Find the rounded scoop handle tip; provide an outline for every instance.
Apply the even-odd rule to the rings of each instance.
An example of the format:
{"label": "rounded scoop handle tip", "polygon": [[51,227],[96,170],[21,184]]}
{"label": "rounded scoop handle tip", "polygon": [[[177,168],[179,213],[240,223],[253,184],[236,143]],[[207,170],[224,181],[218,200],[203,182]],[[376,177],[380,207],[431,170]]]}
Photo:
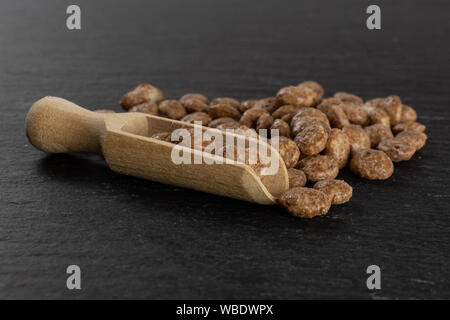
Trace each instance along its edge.
{"label": "rounded scoop handle tip", "polygon": [[79,152],[88,152],[101,153],[101,137],[105,130],[104,115],[90,111],[62,98],[52,97],[48,96],[36,101],[30,109],[26,118],[26,134],[31,144],[41,151],[52,153]]}

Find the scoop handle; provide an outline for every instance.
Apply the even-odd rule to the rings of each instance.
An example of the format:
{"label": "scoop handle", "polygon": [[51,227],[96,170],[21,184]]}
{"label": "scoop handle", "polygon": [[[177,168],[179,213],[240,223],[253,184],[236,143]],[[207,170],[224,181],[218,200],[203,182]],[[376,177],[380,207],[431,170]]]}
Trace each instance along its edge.
{"label": "scoop handle", "polygon": [[105,131],[105,127],[104,114],[93,112],[83,108],[71,102],[61,98],[48,96],[36,101],[30,109],[26,118],[26,134],[31,144],[41,151],[52,153],[79,152],[91,152],[101,154],[101,138]]}

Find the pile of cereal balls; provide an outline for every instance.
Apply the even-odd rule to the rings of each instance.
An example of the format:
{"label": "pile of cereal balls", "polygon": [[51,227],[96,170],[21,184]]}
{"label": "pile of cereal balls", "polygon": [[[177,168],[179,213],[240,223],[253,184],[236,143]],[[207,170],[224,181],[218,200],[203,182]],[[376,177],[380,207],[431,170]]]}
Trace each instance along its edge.
{"label": "pile of cereal balls", "polygon": [[[342,180],[336,180],[339,170],[349,165],[351,171],[360,177],[372,180],[386,180],[393,174],[394,168],[393,162],[408,161],[420,149],[424,146],[426,141],[425,126],[417,121],[417,112],[411,107],[403,104],[398,96],[391,96],[364,101],[361,97],[349,93],[339,92],[328,98],[323,98],[324,92],[323,88],[319,83],[312,81],[305,81],[296,86],[282,87],[275,96],[261,99],[240,101],[227,97],[216,98],[210,101],[206,96],[196,93],[189,93],[176,100],[164,100],[161,90],[149,84],[140,84],[132,91],[125,94],[120,101],[121,107],[130,112],[141,112],[156,115],[164,115],[169,118],[188,122],[201,121],[202,125],[219,129],[236,129],[245,132],[256,132],[261,129],[279,129],[279,152],[288,168],[290,189],[279,196],[278,202],[292,215],[308,218],[326,214],[332,205],[348,202],[352,195],[352,187]],[[167,139],[169,133],[158,133],[154,137]],[[313,188],[305,187],[309,183]]]}

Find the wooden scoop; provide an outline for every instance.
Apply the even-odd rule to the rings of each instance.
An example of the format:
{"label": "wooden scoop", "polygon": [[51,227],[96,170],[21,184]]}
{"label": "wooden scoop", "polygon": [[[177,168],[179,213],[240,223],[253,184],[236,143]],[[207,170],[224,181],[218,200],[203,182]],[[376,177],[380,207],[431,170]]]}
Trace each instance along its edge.
{"label": "wooden scoop", "polygon": [[[265,176],[264,184],[250,167],[242,163],[205,164],[175,164],[171,158],[172,149],[177,145],[149,137],[153,134],[160,132],[170,132],[178,128],[193,128],[192,124],[141,113],[99,113],[90,111],[62,98],[46,97],[35,102],[29,111],[26,120],[26,130],[29,141],[38,149],[50,153],[81,152],[91,152],[103,155],[108,165],[113,171],[164,183],[263,204],[274,204],[276,197],[289,188],[287,171],[283,161],[277,152],[272,148],[279,162],[279,168],[276,174]],[[216,156],[189,148],[188,152],[199,153],[205,158]]]}

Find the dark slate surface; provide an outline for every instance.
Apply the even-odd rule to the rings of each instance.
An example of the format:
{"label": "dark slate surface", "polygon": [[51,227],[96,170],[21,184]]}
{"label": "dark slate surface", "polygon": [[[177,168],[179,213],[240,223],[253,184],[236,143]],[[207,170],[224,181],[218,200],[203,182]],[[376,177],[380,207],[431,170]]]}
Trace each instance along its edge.
{"label": "dark slate surface", "polygon": [[[0,2],[0,147],[0,298],[290,298],[450,298],[449,137],[450,66],[449,1],[377,1],[382,9],[382,31],[370,32],[365,27],[366,1],[140,1],[77,1],[82,9],[82,31],[70,32],[65,27],[65,9],[72,1],[23,1],[5,0]],[[162,88],[168,97],[178,97],[186,92],[199,91],[209,96],[231,96],[242,99],[273,95],[279,87],[312,78],[323,83],[327,92],[347,90],[368,98],[396,93],[419,111],[420,120],[428,126],[429,142],[410,162],[397,164],[394,176],[385,182],[364,181],[346,172],[340,173],[355,189],[353,201],[345,205],[333,207],[328,216],[306,221],[289,216],[276,206],[265,207],[111,173],[100,157],[85,155],[46,155],[30,146],[25,136],[24,118],[33,101],[45,95],[61,96],[89,108],[119,108],[117,102],[122,94],[140,82],[149,82]],[[70,291],[65,288],[66,266],[77,263],[82,269],[82,291]],[[366,289],[366,266],[377,263],[382,269],[382,290],[374,292]]]}

